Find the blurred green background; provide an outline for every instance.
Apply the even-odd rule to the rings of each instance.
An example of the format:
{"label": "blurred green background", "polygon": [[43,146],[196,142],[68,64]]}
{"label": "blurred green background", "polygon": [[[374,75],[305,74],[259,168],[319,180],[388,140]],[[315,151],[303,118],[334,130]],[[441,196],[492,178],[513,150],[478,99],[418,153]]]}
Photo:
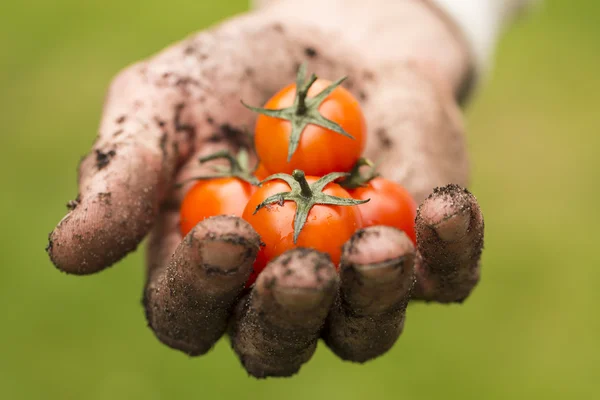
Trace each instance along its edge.
{"label": "blurred green background", "polygon": [[5,2],[0,7],[0,149],[1,194],[0,199],[0,399],[135,399],[208,398],[363,399],[429,399],[433,398],[480,399],[592,397],[600,389],[599,306],[600,255],[598,251],[600,150],[600,1],[547,1],[543,9],[514,25],[501,41],[494,70],[467,112],[473,171],[473,189],[487,217],[482,283],[462,306],[418,305],[410,306],[405,334],[389,354],[363,366],[340,362],[323,346],[295,379],[259,381],[248,378],[224,340],[204,358],[191,359],[158,343],[146,325],[140,302],[143,278],[141,251],[129,257],[119,265],[93,277],[69,277],[54,270],[44,251],[46,236],[63,214],[65,202],[76,194],[76,164],[94,140],[105,90],[112,76],[125,65],[151,54],[171,42],[247,7],[246,0],[227,1],[144,0],[116,1],[53,0],[49,1]]}

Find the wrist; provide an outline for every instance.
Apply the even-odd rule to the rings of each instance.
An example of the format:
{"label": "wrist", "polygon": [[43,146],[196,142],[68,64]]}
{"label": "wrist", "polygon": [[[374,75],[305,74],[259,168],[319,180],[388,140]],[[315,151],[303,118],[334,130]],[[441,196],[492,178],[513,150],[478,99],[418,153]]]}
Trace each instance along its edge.
{"label": "wrist", "polygon": [[[376,69],[401,64],[409,64],[421,69],[460,100],[469,92],[474,80],[475,64],[466,41],[457,27],[431,0],[405,0],[401,1],[375,0],[306,0],[301,3],[293,0],[258,1],[263,7],[262,12],[283,22],[314,27],[320,31],[331,45],[337,47],[341,44],[352,49],[357,58]],[[309,13],[311,9],[318,10],[318,13]],[[327,48],[329,44],[324,42],[322,48]]]}

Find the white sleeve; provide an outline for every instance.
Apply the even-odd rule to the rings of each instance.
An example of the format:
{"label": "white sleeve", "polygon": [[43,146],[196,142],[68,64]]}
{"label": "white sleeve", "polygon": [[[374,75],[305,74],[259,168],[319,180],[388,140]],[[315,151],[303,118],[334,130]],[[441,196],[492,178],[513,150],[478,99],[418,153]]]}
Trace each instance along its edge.
{"label": "white sleeve", "polygon": [[[541,2],[543,0],[428,0],[449,16],[451,20],[455,22],[469,44],[476,65],[480,75],[484,75],[491,62],[497,42],[503,30],[517,14],[535,3]],[[260,7],[283,0],[250,0],[253,6]]]}
{"label": "white sleeve", "polygon": [[484,73],[492,59],[497,42],[503,30],[513,19],[519,13],[542,0],[431,0],[455,22],[469,44],[479,71]]}

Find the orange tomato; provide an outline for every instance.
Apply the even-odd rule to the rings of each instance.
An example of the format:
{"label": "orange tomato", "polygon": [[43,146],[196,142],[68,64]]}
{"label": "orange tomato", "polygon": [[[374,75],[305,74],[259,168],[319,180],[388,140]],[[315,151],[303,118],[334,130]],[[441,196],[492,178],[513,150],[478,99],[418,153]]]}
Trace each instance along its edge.
{"label": "orange tomato", "polygon": [[259,181],[261,181],[268,177],[271,173],[267,171],[267,170],[262,163],[259,163],[259,164],[255,171],[254,170],[254,174]]}
{"label": "orange tomato", "polygon": [[[290,186],[286,182],[279,180],[274,180],[265,183],[251,196],[242,214],[242,218],[249,222],[260,236],[263,243],[254,265],[254,273],[247,284],[251,285],[256,277],[272,259],[291,249],[298,247],[311,248],[329,254],[333,263],[337,266],[341,257],[342,246],[362,225],[360,209],[354,206],[324,205],[315,205],[310,209],[306,222],[295,243],[293,239],[294,233],[294,220],[296,209],[296,203],[292,201],[271,204],[262,208],[255,213],[256,208],[268,197],[282,192],[291,192]],[[350,194],[336,183],[330,183],[321,191],[328,195],[344,198],[350,198]],[[311,184],[318,180],[318,177],[309,176],[305,179]]]}
{"label": "orange tomato", "polygon": [[184,198],[180,210],[180,228],[183,236],[187,235],[194,227],[198,223],[206,218],[223,214],[241,217],[245,207],[256,187],[240,179],[233,177],[223,177],[200,180],[190,189]]}
{"label": "orange tomato", "polygon": [[352,197],[360,200],[371,199],[368,203],[362,204],[360,208],[363,222],[363,227],[367,227],[377,225],[384,225],[394,227],[405,232],[412,241],[416,245],[415,223],[417,205],[412,197],[404,187],[390,180],[378,177],[368,181],[367,186],[348,190]]}
{"label": "orange tomato", "polygon": [[[296,149],[288,163],[288,154],[292,125],[289,120],[260,114],[257,119],[255,130],[255,145],[257,153],[268,171],[290,173],[295,169],[303,170],[307,175],[321,176],[331,172],[344,172],[349,170],[360,157],[366,143],[366,122],[358,102],[349,91],[339,85],[330,93],[318,107],[319,113],[325,118],[336,123],[354,138],[350,138],[326,128],[313,124],[306,125],[302,132]],[[264,109],[280,109],[293,106],[296,96],[296,84],[290,84],[277,93],[264,105]],[[307,92],[307,99],[311,98],[331,84],[329,80],[317,79]]]}

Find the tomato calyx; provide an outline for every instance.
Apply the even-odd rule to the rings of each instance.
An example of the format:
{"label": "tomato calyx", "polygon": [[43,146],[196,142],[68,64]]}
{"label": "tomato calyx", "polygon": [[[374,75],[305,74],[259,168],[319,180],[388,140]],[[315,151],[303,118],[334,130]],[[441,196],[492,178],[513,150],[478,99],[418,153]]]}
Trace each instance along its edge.
{"label": "tomato calyx", "polygon": [[204,157],[199,158],[200,165],[210,161],[221,159],[227,160],[229,164],[228,166],[220,165],[214,165],[212,169],[214,173],[206,175],[193,177],[178,184],[179,188],[189,181],[234,177],[255,186],[259,186],[259,181],[249,168],[249,163],[248,152],[242,148],[235,157],[227,150],[222,150]]}
{"label": "tomato calyx", "polygon": [[[351,171],[345,179],[339,182],[340,185],[346,189],[355,189],[361,187],[366,187],[369,182],[380,175],[376,170],[376,166],[373,162],[366,158],[360,158],[353,167]],[[361,167],[369,166],[368,172],[364,174],[361,174]]]}
{"label": "tomato calyx", "polygon": [[328,184],[348,175],[347,173],[336,172],[328,174],[311,184],[307,182],[304,172],[300,170],[294,170],[292,175],[280,173],[271,175],[261,182],[261,184],[278,179],[287,183],[290,187],[291,191],[278,193],[270,196],[257,206],[253,214],[255,214],[261,209],[271,204],[277,203],[281,206],[287,201],[292,201],[296,203],[296,210],[293,224],[294,230],[293,241],[295,245],[299,235],[307,220],[309,212],[314,205],[325,205],[352,206],[362,204],[367,202],[371,199],[359,200],[334,196],[323,193],[323,191]]}
{"label": "tomato calyx", "polygon": [[290,121],[292,128],[289,139],[287,161],[290,161],[299,144],[302,133],[307,125],[311,124],[319,126],[342,135],[351,139],[356,139],[344,130],[339,124],[324,117],[319,111],[319,107],[323,102],[347,77],[342,77],[323,90],[315,96],[307,99],[308,91],[318,78],[314,73],[306,81],[306,63],[303,63],[298,70],[296,81],[296,93],[294,104],[290,107],[279,109],[269,109],[250,106],[241,101],[244,106],[253,111],[267,116],[286,120]]}

